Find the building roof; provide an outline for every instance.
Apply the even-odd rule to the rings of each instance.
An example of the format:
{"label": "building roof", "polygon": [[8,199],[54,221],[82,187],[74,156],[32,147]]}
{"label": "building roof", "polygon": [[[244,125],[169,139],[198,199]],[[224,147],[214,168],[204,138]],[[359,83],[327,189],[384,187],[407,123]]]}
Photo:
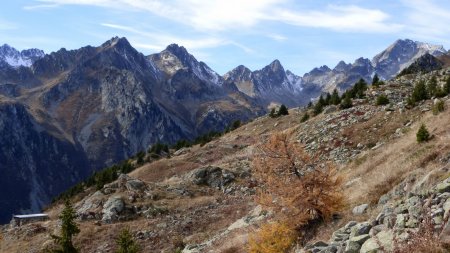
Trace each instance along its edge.
{"label": "building roof", "polygon": [[18,215],[13,215],[14,218],[24,219],[29,218],[39,218],[48,217],[48,214],[40,213],[38,214],[34,214]]}

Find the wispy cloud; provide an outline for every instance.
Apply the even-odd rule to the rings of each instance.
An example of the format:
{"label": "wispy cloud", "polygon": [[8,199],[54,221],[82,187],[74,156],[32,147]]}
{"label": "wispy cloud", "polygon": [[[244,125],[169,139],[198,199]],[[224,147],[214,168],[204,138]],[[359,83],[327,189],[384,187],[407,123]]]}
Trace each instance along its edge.
{"label": "wispy cloud", "polygon": [[[248,53],[254,52],[249,48],[239,43],[229,40],[214,36],[193,38],[188,39],[161,33],[160,32],[154,33],[139,30],[132,27],[122,25],[107,23],[101,23],[102,26],[124,31],[135,35],[139,35],[140,38],[135,41],[133,45],[139,48],[155,50],[161,50],[165,48],[168,44],[175,43],[182,45],[186,47],[190,50],[194,50],[210,48],[214,48],[219,46],[228,45],[232,45],[237,47]],[[143,40],[150,40],[153,42],[151,44],[147,43],[142,43]]]}
{"label": "wispy cloud", "polygon": [[287,37],[284,36],[279,34],[269,34],[266,36],[276,41],[281,42],[287,40]]}
{"label": "wispy cloud", "polygon": [[35,5],[27,5],[22,8],[25,10],[32,10],[45,9],[49,9],[56,8],[60,6],[59,4],[39,4]]}
{"label": "wispy cloud", "polygon": [[443,8],[434,1],[430,0],[401,0],[405,8],[406,16],[405,22],[408,23],[408,36],[412,35],[418,39],[422,39],[428,41],[432,40],[449,43],[448,34],[450,34],[450,10]]}
{"label": "wispy cloud", "polygon": [[324,9],[326,10],[316,11],[294,11],[281,9],[277,11],[276,15],[272,16],[272,19],[293,25],[303,27],[324,28],[342,32],[361,32],[365,33],[396,32],[400,30],[403,26],[399,24],[393,24],[388,22],[389,18],[388,14],[380,10],[374,9],[367,9],[352,5],[348,6],[341,6],[331,5]]}
{"label": "wispy cloud", "polygon": [[332,5],[320,10],[293,10],[285,6],[286,0],[211,0],[207,1],[197,0],[174,0],[170,1],[152,0],[37,0],[38,4],[52,5],[92,5],[123,10],[136,10],[145,11],[189,26],[200,31],[214,31],[237,30],[252,27],[264,21],[281,22],[297,26],[330,29],[341,32],[363,32],[367,33],[394,32],[400,30],[403,26],[389,22],[389,15],[381,10],[364,8],[352,5],[342,6]]}

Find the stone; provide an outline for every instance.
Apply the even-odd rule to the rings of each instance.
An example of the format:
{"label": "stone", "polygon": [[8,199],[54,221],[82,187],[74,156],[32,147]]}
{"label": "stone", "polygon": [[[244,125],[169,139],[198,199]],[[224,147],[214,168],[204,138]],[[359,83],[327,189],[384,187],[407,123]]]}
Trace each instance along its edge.
{"label": "stone", "polygon": [[327,106],[324,110],[323,113],[325,114],[329,114],[337,111],[338,107],[334,105],[329,105],[331,106]]}
{"label": "stone", "polygon": [[450,210],[450,198],[446,200],[443,205],[443,208],[445,212],[449,212]]}
{"label": "stone", "polygon": [[178,156],[183,155],[189,152],[190,152],[191,149],[186,147],[184,147],[179,149],[173,153],[174,156]]}
{"label": "stone", "polygon": [[364,223],[359,223],[351,228],[350,237],[351,238],[356,236],[365,235],[363,234],[368,234],[370,230],[372,227],[369,222],[362,222]]}
{"label": "stone", "polygon": [[412,206],[416,205],[421,202],[420,198],[417,196],[413,196],[411,197],[407,200],[407,203]]}
{"label": "stone", "polygon": [[382,249],[383,249],[388,252],[392,251],[393,247],[394,235],[392,231],[380,231],[376,236],[371,238],[364,242],[359,252],[362,253],[374,253],[378,252]]}
{"label": "stone", "polygon": [[118,215],[122,212],[125,206],[125,205],[121,197],[117,196],[112,196],[107,200],[103,206],[102,215],[103,213],[102,220],[102,221],[106,223],[110,223],[117,220],[118,219]]}
{"label": "stone", "polygon": [[355,215],[360,215],[366,213],[367,210],[369,205],[367,204],[364,204],[357,206],[353,208],[352,213]]}
{"label": "stone", "polygon": [[435,188],[436,192],[440,193],[449,192],[450,192],[450,183],[446,182],[441,182],[443,183],[439,183]]}
{"label": "stone", "polygon": [[380,232],[387,229],[387,227],[385,225],[381,224],[373,227],[372,227],[370,231],[369,230],[369,235],[372,237],[376,235]]}
{"label": "stone", "polygon": [[344,227],[344,229],[349,229],[354,226],[358,224],[359,223],[355,221],[351,221],[347,223]]}
{"label": "stone", "polygon": [[441,242],[445,244],[450,244],[450,220],[448,220],[444,226],[440,235],[439,236]]}
{"label": "stone", "polygon": [[395,208],[395,213],[400,214],[404,214],[408,213],[408,205],[406,204],[401,204]]}
{"label": "stone", "polygon": [[408,214],[413,217],[416,218],[418,218],[420,215],[422,210],[422,206],[420,204],[416,204],[418,205],[410,206],[408,209]]}
{"label": "stone", "polygon": [[406,215],[404,214],[397,214],[395,227],[400,228],[405,228],[406,222]]}
{"label": "stone", "polygon": [[353,237],[348,240],[351,242],[355,242],[357,243],[361,246],[364,242],[370,238],[372,237],[368,234],[364,234],[362,235]]}
{"label": "stone", "polygon": [[339,231],[335,231],[332,236],[332,239],[331,240],[335,242],[340,242],[345,241],[349,239],[349,234]]}
{"label": "stone", "polygon": [[436,225],[440,225],[443,223],[443,219],[442,216],[437,216],[432,219],[434,224]]}
{"label": "stone", "polygon": [[210,166],[206,166],[198,169],[196,169],[189,173],[188,177],[190,181],[191,181],[195,184],[200,185],[207,185],[216,188],[222,189],[226,185],[230,183],[235,180],[235,175],[230,171],[223,169],[219,167]]}
{"label": "stone", "polygon": [[393,228],[395,224],[396,220],[396,215],[390,214],[391,215],[387,215],[383,220],[383,224],[388,228]]}
{"label": "stone", "polygon": [[344,253],[358,253],[361,247],[361,245],[359,243],[351,241],[347,242],[347,244],[345,248]]}
{"label": "stone", "polygon": [[417,228],[419,224],[419,221],[415,218],[411,217],[406,223],[405,226],[409,228]]}

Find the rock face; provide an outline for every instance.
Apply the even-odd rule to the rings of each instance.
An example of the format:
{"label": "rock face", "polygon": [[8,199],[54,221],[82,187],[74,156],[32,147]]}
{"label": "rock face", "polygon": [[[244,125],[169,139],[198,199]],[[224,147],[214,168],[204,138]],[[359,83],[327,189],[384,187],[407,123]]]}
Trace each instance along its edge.
{"label": "rock face", "polygon": [[281,104],[282,103],[290,107],[297,106],[308,102],[307,98],[303,96],[302,78],[289,71],[285,71],[279,60],[275,60],[267,66],[260,70],[254,71],[253,72],[244,66],[241,65],[225,74],[224,77],[228,85],[235,86],[240,91],[251,97],[259,99],[264,105],[268,105],[273,102]]}
{"label": "rock face", "polygon": [[420,57],[416,60],[410,65],[399,73],[399,75],[410,74],[426,73],[430,72],[434,70],[438,70],[442,68],[444,64],[437,58],[432,55],[428,53],[426,53],[426,54]]}
{"label": "rock face", "polygon": [[89,166],[87,157],[80,147],[61,137],[63,133],[53,128],[51,132],[43,131],[47,122],[43,122],[34,118],[25,106],[14,102],[0,102],[0,170],[1,174],[0,181],[0,207],[0,223],[7,222],[12,213],[16,213],[20,209],[24,212],[36,212],[54,196],[89,175]]}
{"label": "rock face", "polygon": [[36,212],[53,197],[96,170],[124,159],[148,147],[156,142],[173,143],[180,139],[192,139],[211,130],[222,131],[235,120],[246,121],[264,112],[250,97],[234,89],[223,86],[223,79],[205,64],[198,61],[183,48],[173,44],[161,53],[146,57],[134,49],[125,38],[114,38],[97,47],[89,46],[70,51],[63,49],[45,56],[30,57],[32,65],[28,67],[12,67],[0,59],[0,126],[0,141],[1,173],[9,178],[18,178],[0,185],[0,195],[12,199],[6,203],[0,203],[0,223],[7,221],[12,213],[30,211]]}
{"label": "rock face", "polygon": [[32,65],[35,61],[43,57],[44,57],[45,53],[41,50],[37,49],[31,49],[23,50],[20,52],[14,48],[6,44],[2,45],[4,46],[0,46],[0,62],[2,61],[12,67],[17,67],[15,68],[22,66],[28,67]]}
{"label": "rock face", "polygon": [[443,46],[433,45],[425,43],[404,39],[406,40],[398,40],[391,45],[385,50],[375,56],[372,60],[372,64],[375,68],[376,72],[384,79],[389,79],[396,75],[403,69],[407,67],[412,64],[415,60],[427,53],[434,56],[438,56],[447,53]]}
{"label": "rock face", "polygon": [[[354,252],[356,253],[389,252],[393,250],[396,243],[401,243],[409,238],[411,233],[418,233],[419,227],[427,226],[427,220],[431,219],[431,223],[434,228],[440,235],[440,239],[445,242],[450,241],[450,222],[447,221],[450,216],[450,177],[425,191],[418,194],[414,191],[398,193],[395,187],[391,192],[397,192],[394,199],[383,204],[381,212],[376,216],[365,222],[358,223],[353,221],[350,222],[343,227],[334,232],[327,246],[316,247],[312,245],[304,248],[310,252]],[[402,189],[403,182],[398,186]],[[408,177],[405,181],[409,181]],[[443,220],[447,220],[446,224]]]}

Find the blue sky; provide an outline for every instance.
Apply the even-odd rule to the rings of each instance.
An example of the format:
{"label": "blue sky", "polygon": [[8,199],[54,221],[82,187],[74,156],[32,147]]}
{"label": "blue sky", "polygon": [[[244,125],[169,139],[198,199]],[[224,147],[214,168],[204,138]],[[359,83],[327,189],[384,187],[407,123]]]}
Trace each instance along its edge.
{"label": "blue sky", "polygon": [[315,67],[323,65],[333,67],[341,60],[352,62],[361,55],[370,58],[401,37],[445,46],[446,50],[450,48],[450,1],[446,0],[340,0],[334,1],[314,0],[136,0],[16,0],[3,2],[0,11],[0,44],[6,43],[19,49],[34,47],[42,49],[47,53],[63,48],[74,49],[87,45],[97,46],[114,36],[126,37],[134,47],[146,55],[163,50],[168,44],[175,43],[185,46],[196,58],[203,61],[219,73],[223,74],[241,63],[253,70],[260,69],[275,59],[279,59],[285,68],[301,75]]}

